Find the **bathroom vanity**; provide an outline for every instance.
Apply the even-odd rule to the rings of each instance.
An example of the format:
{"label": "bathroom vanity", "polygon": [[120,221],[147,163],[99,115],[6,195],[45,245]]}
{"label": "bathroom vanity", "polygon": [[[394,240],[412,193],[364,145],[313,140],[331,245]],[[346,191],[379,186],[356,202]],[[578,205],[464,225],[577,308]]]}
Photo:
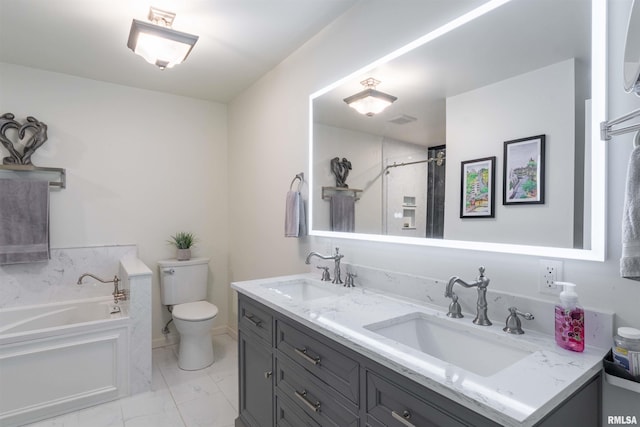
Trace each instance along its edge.
{"label": "bathroom vanity", "polygon": [[[238,291],[240,414],[236,422],[237,427],[306,426],[537,426],[600,425],[601,363],[605,350],[590,348],[580,354],[554,348],[553,337],[531,331],[519,336],[504,334],[501,324],[488,327],[470,325],[470,319],[448,319],[445,310],[394,297],[369,289],[343,287],[314,280],[309,274],[235,283],[231,286]],[[409,341],[421,337],[433,347],[422,351]]]}

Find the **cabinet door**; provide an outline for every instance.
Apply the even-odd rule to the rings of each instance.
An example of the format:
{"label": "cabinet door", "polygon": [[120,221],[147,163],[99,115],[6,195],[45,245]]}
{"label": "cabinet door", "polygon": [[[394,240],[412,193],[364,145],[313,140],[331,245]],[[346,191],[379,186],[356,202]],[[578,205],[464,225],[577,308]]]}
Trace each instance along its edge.
{"label": "cabinet door", "polygon": [[247,425],[253,427],[273,427],[274,423],[273,402],[273,362],[271,349],[267,347],[254,337],[246,335],[241,331],[239,335],[239,370],[240,394],[239,398],[240,410],[240,416]]}

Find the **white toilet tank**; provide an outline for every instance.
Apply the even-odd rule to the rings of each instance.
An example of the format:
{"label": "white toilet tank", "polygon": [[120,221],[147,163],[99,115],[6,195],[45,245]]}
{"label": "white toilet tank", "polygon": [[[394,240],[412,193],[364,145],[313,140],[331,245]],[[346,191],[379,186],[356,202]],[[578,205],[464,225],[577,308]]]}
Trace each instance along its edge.
{"label": "white toilet tank", "polygon": [[161,301],[163,305],[174,305],[198,301],[205,300],[207,296],[207,289],[208,267],[209,258],[194,258],[187,261],[178,261],[175,259],[160,261],[158,262],[160,278]]}

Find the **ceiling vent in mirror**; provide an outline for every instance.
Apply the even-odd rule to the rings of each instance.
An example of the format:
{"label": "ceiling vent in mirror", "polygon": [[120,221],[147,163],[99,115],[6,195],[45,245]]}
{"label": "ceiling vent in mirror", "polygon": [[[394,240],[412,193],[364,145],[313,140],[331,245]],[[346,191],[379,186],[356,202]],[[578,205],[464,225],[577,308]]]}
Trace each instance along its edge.
{"label": "ceiling vent in mirror", "polygon": [[401,114],[389,120],[388,122],[391,123],[398,125],[402,125],[407,124],[413,122],[417,120],[417,118],[405,114]]}
{"label": "ceiling vent in mirror", "polygon": [[344,100],[350,107],[355,109],[359,113],[370,117],[381,112],[397,100],[397,97],[381,92],[375,89],[380,82],[377,79],[369,78],[360,82],[365,88],[364,90],[344,99]]}
{"label": "ceiling vent in mirror", "polygon": [[151,7],[148,15],[149,23],[133,19],[127,45],[133,52],[141,56],[148,62],[157,66],[162,70],[183,62],[189,54],[199,37],[197,36],[177,31],[171,28],[175,17],[175,13],[164,11]]}

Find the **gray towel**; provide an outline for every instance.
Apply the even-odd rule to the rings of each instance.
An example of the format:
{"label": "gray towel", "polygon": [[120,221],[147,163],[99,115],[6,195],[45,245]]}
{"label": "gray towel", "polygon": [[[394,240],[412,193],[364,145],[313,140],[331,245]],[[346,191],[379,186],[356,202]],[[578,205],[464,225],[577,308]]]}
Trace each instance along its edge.
{"label": "gray towel", "polygon": [[344,194],[336,194],[331,196],[330,201],[330,221],[331,231],[350,232],[354,232],[355,228],[355,196]]}
{"label": "gray towel", "polygon": [[45,181],[39,181],[0,179],[0,265],[48,261],[50,257],[49,236],[49,183]]}
{"label": "gray towel", "polygon": [[636,280],[640,280],[640,147],[635,147],[631,154],[628,166],[624,207],[622,223],[622,256],[620,260],[620,271],[621,277]]}
{"label": "gray towel", "polygon": [[296,191],[288,191],[286,197],[285,222],[285,237],[300,237],[306,235],[306,219],[303,199],[300,192]]}

